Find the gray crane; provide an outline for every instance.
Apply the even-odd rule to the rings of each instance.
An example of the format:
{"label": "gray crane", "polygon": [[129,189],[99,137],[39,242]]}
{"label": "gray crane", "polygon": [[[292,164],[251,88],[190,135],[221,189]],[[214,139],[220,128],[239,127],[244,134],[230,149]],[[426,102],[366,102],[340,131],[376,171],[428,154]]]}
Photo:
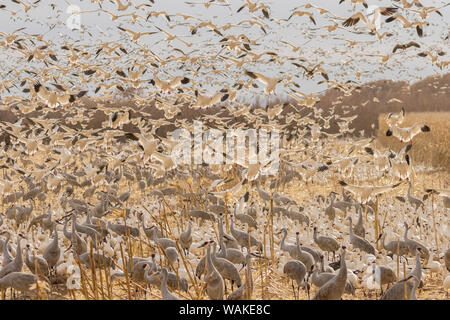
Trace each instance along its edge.
{"label": "gray crane", "polygon": [[87,251],[87,245],[85,241],[77,234],[75,227],[75,226],[72,222],[71,230],[73,232],[68,232],[67,229],[68,218],[66,216],[63,228],[63,233],[65,237],[71,241],[71,246],[77,254],[81,255]]}
{"label": "gray crane", "polygon": [[54,237],[52,241],[45,249],[43,255],[43,257],[46,261],[50,272],[52,270],[56,267],[56,265],[59,260],[61,252],[58,241],[58,233],[56,229],[56,223],[53,228],[53,231]]}
{"label": "gray crane", "polygon": [[384,249],[392,254],[395,254],[399,256],[404,256],[409,253],[409,249],[405,241],[399,240],[398,241],[394,240],[393,240],[386,244],[385,241],[386,233],[384,233],[380,235],[380,236],[382,240],[382,246]]}
{"label": "gray crane", "polygon": [[354,248],[358,248],[361,251],[371,254],[375,255],[376,254],[375,249],[367,240],[358,236],[353,233],[352,223],[352,219],[350,216],[347,218],[350,222],[349,229],[350,242]]}
{"label": "gray crane", "polygon": [[299,239],[299,232],[296,232],[296,250],[293,256],[292,257],[293,259],[301,261],[305,266],[306,270],[310,270],[312,265],[314,265],[314,259],[312,255],[308,252],[303,250],[302,249]]}
{"label": "gray crane", "polygon": [[0,289],[3,290],[9,288],[25,293],[29,291],[34,284],[36,284],[37,280],[36,276],[32,274],[20,272],[11,272],[0,279]]}
{"label": "gray crane", "polygon": [[177,262],[179,261],[179,255],[177,249],[173,247],[166,247],[168,248],[164,249],[165,255],[171,263],[172,266]]}
{"label": "gray crane", "polygon": [[217,254],[217,257],[224,258],[233,263],[234,264],[241,264],[245,267],[246,259],[243,253],[238,249],[231,248],[227,248],[224,241],[224,237],[219,238],[220,244],[220,250]]}
{"label": "gray crane", "polygon": [[[312,274],[311,279],[312,284],[318,288],[320,288],[330,280],[336,276],[337,275],[332,272],[326,272],[320,271],[317,267],[317,265],[311,267]],[[344,293],[349,294],[355,295],[355,289],[353,285],[350,281],[347,280],[344,291]]]}
{"label": "gray crane", "polygon": [[179,298],[170,292],[167,287],[168,273],[167,269],[163,267],[157,275],[160,277],[161,281],[161,288],[162,300],[180,300],[180,298]]}
{"label": "gray crane", "polygon": [[187,255],[189,252],[189,250],[192,243],[192,227],[190,222],[189,221],[187,230],[181,233],[179,237],[180,246],[185,252]]}
{"label": "gray crane", "polygon": [[[231,290],[233,290],[234,285],[236,282],[237,287],[240,287],[242,283],[239,272],[233,263],[223,258],[217,257],[216,252],[216,245],[213,241],[213,251],[211,255],[212,263],[213,261],[214,266],[223,278],[226,292],[226,285],[225,280],[229,280],[231,283]],[[208,245],[209,242],[205,242],[202,246]]]}
{"label": "gray crane", "polygon": [[410,253],[413,257],[416,253],[416,249],[418,248],[422,249],[420,251],[421,258],[425,259],[426,262],[428,262],[429,256],[429,251],[424,245],[414,240],[410,239],[409,240],[407,235],[409,228],[408,224],[405,221],[404,226],[405,226],[404,241],[408,247],[409,251],[409,255]]}
{"label": "gray crane", "polygon": [[[179,278],[176,274],[172,272],[168,272],[167,283],[169,289],[174,290],[180,290],[186,292],[188,292],[189,287],[187,279],[183,278]],[[156,272],[158,271],[151,266],[145,273],[145,280],[147,284],[153,285],[158,288],[161,289],[161,280],[156,274],[148,275],[149,272]]]}
{"label": "gray crane", "polygon": [[215,300],[223,300],[224,294],[224,281],[222,277],[215,267],[212,261],[211,254],[211,242],[207,246],[206,261],[206,275],[204,280],[206,284],[206,292],[210,299]]}
{"label": "gray crane", "polygon": [[127,226],[126,226],[122,224],[118,224],[112,223],[109,221],[107,224],[108,229],[109,229],[115,233],[121,235],[123,235],[137,237],[139,236],[139,229],[135,227]]}
{"label": "gray crane", "polygon": [[362,213],[362,206],[360,205],[357,210],[358,210],[359,216],[358,220],[354,227],[354,234],[362,238],[365,238],[365,230]]}
{"label": "gray crane", "polygon": [[[405,300],[405,295],[407,300],[417,300],[416,294],[416,290],[420,281],[413,275],[411,275],[406,278],[399,281],[386,291],[380,300]],[[405,292],[405,286],[406,288],[406,295]],[[411,280],[413,281],[408,281]],[[406,286],[405,284],[406,281]]]}
{"label": "gray crane", "polygon": [[[94,252],[93,255],[93,262],[95,266],[95,268],[99,268],[101,269],[105,267],[110,268],[115,268],[115,264],[113,260],[109,257],[103,256],[102,254]],[[80,260],[80,262],[87,266],[89,268],[91,268],[91,259],[90,252],[85,252],[79,256]]]}
{"label": "gray crane", "polygon": [[0,279],[12,272],[21,272],[23,267],[23,260],[21,248],[21,240],[25,237],[21,234],[18,235],[17,244],[16,255],[14,259],[8,264],[0,270]]}
{"label": "gray crane", "polygon": [[224,232],[222,215],[219,215],[218,223],[219,225],[219,237],[223,238],[225,242],[227,249],[229,248],[240,249],[238,242],[232,236],[227,234]]}
{"label": "gray crane", "polygon": [[[247,248],[250,253],[251,247],[256,246],[260,252],[261,250],[262,252],[262,243],[254,237],[251,235],[245,232],[235,229],[234,226],[233,218],[231,215],[230,224],[230,231],[232,235],[236,240],[241,247],[241,249],[243,248]],[[249,247],[250,244],[250,249]]]}
{"label": "gray crane", "polygon": [[[414,197],[411,194],[412,183],[408,180],[408,184],[407,199],[411,206],[415,208],[415,212],[417,212],[418,208],[422,208],[422,212],[424,210],[424,206],[425,206],[424,202],[419,199]],[[402,202],[406,202],[404,198],[399,196],[397,196],[396,199],[401,201]]]}
{"label": "gray crane", "polygon": [[208,220],[213,222],[215,221],[215,217],[213,214],[206,212],[202,210],[190,210],[189,213],[190,217],[195,218],[198,220]]}
{"label": "gray crane", "polygon": [[345,258],[346,251],[346,247],[342,245],[342,252],[340,262],[341,260],[339,271],[337,275],[332,278],[321,287],[318,290],[315,294],[313,300],[340,300],[342,296],[345,291],[347,280],[347,268]]}
{"label": "gray crane", "polygon": [[8,248],[12,247],[9,244],[11,234],[7,231],[4,231],[0,234],[6,234],[6,238],[3,244],[2,249],[3,250],[2,257],[2,267],[4,267],[8,264],[13,261],[13,257],[10,254]]}
{"label": "gray crane", "polygon": [[[166,249],[170,247],[176,247],[176,243],[174,240],[167,238],[163,238],[159,237],[157,232],[153,232],[152,235],[153,236],[152,240],[164,249]],[[152,227],[150,228],[154,228],[156,227]]]}
{"label": "gray crane", "polygon": [[327,217],[332,221],[334,221],[336,213],[334,206],[334,202],[336,194],[333,192],[331,192],[330,195],[331,200],[329,205],[330,206],[326,207],[325,212],[324,212]]}
{"label": "gray crane", "polygon": [[329,272],[333,273],[335,271],[332,267],[328,266],[325,266],[324,260],[324,256],[322,255],[320,255],[320,272]]}
{"label": "gray crane", "polygon": [[[41,274],[47,276],[48,276],[49,272],[49,268],[47,262],[44,258],[38,256],[34,256],[30,257],[29,253],[30,247],[28,244],[25,249],[25,263],[30,271],[34,274]],[[37,261],[37,265],[36,267],[36,263]]]}
{"label": "gray crane", "polygon": [[397,278],[394,271],[391,268],[383,266],[377,266],[375,260],[373,263],[373,276],[376,282],[380,285],[381,295],[383,295],[383,285],[387,284],[387,287],[389,287],[389,284],[393,283],[397,281]]}
{"label": "gray crane", "polygon": [[[304,287],[308,295],[308,300],[310,296],[309,291],[310,287],[308,282],[305,279],[307,271],[306,266],[301,262],[297,260],[290,260],[284,265],[283,269],[283,273],[287,275],[292,281],[292,287],[295,300],[299,297],[299,293],[300,287]],[[297,295],[294,284],[294,280],[297,285]]]}
{"label": "gray crane", "polygon": [[286,244],[285,242],[287,235],[288,232],[286,228],[282,228],[277,234],[283,233],[283,236],[280,243],[280,250],[286,252],[288,252],[291,257],[296,254],[297,250],[297,246],[293,244]]}
{"label": "gray crane", "polygon": [[43,230],[45,231],[47,230],[52,231],[53,229],[53,225],[57,224],[52,220],[52,211],[50,210],[50,206],[49,204],[49,209],[47,214],[44,214],[39,216],[32,219],[28,226],[27,231],[29,231],[32,226],[35,225],[40,224]]}
{"label": "gray crane", "polygon": [[423,286],[422,279],[422,270],[421,257],[421,253],[422,249],[419,247],[417,247],[416,250],[416,260],[415,267],[406,277],[411,276],[409,275],[414,275],[415,277],[419,282],[419,288],[421,287],[421,283]]}
{"label": "gray crane", "polygon": [[333,262],[335,259],[335,253],[339,248],[339,244],[334,238],[323,236],[318,236],[317,231],[317,227],[314,227],[314,232],[313,236],[314,242],[318,245],[321,250],[326,251],[328,251],[327,252],[329,256],[329,252],[333,252]]}
{"label": "gray crane", "polygon": [[253,288],[253,281],[251,269],[251,254],[247,254],[245,257],[246,271],[246,279],[241,286],[230,294],[227,298],[227,300],[247,300],[252,296]]}

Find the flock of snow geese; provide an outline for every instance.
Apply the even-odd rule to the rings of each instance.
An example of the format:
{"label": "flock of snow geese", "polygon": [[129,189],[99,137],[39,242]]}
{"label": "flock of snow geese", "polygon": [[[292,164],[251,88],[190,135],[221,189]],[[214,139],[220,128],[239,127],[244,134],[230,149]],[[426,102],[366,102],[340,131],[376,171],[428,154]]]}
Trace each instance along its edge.
{"label": "flock of snow geese", "polygon": [[[405,144],[397,151],[385,147],[372,137],[356,136],[350,126],[358,116],[342,114],[333,106],[326,110],[315,107],[319,96],[300,92],[302,79],[317,80],[348,95],[360,85],[353,80],[339,81],[327,68],[327,62],[314,64],[300,54],[302,48],[281,40],[296,56],[286,57],[274,50],[260,51],[260,40],[252,37],[254,33],[270,34],[272,24],[282,25],[304,17],[316,28],[325,17],[333,21],[328,33],[344,31],[374,37],[381,43],[385,37],[376,19],[387,15],[386,25],[399,21],[405,29],[415,28],[414,37],[425,38],[429,17],[441,18],[443,7],[425,6],[419,1],[394,1],[392,6],[374,9],[374,19],[365,13],[369,0],[336,1],[358,11],[345,19],[309,3],[297,8],[285,19],[274,19],[269,6],[260,1],[241,0],[236,11],[230,1],[185,2],[191,6],[223,7],[227,14],[247,14],[242,22],[220,26],[196,17],[153,10],[156,0],[141,3],[95,0],[96,12],[109,15],[117,33],[127,36],[118,42],[98,41],[85,29],[78,30],[87,39],[71,42],[61,35],[63,46],[49,36],[57,25],[49,25],[46,33],[34,34],[22,27],[11,33],[0,32],[0,45],[13,62],[18,53],[20,64],[4,72],[0,83],[0,116],[13,115],[14,120],[0,119],[0,202],[0,286],[2,299],[148,299],[313,299],[317,300],[364,299],[410,300],[425,297],[430,290],[440,293],[433,298],[444,299],[450,289],[449,209],[450,189],[424,181],[423,166],[415,165],[410,154],[416,135],[427,135],[433,128],[423,122],[404,127],[405,110],[389,113],[385,119],[389,129],[384,134]],[[181,144],[169,132],[180,127],[196,136],[192,119],[201,120],[206,126],[224,131],[231,129],[276,129],[281,131],[278,173],[269,176],[263,163],[177,164],[173,152]],[[15,0],[0,5],[0,11],[9,13],[14,23],[34,20],[32,12],[45,0],[29,1]],[[243,91],[259,90],[270,100],[282,86],[290,98],[287,102],[269,104],[267,108],[253,108],[238,98]],[[142,40],[162,34],[167,56],[158,55]],[[213,38],[204,51],[184,52],[202,32]],[[425,46],[414,41],[397,45],[382,63],[387,65],[389,57]],[[430,56],[433,65],[445,70],[449,63],[439,59],[446,53],[419,52],[420,57]],[[294,72],[265,73],[265,66],[291,64]],[[112,105],[123,96],[128,96],[133,106]],[[189,36],[176,35],[172,28],[187,28]],[[60,16],[62,9],[52,3],[48,9]],[[97,126],[92,125],[93,118],[107,118]],[[137,26],[153,26],[148,32]],[[336,133],[327,130],[336,123]],[[219,88],[208,94],[206,87]],[[149,23],[166,23],[164,28]],[[236,36],[232,30],[246,31]],[[268,151],[258,144],[257,150]]]}

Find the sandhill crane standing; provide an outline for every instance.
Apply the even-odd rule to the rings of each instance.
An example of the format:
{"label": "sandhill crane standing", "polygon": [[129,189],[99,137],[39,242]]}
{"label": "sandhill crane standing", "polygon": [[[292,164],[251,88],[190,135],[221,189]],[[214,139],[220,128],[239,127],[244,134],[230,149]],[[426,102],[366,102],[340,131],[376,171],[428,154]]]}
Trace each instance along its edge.
{"label": "sandhill crane standing", "polygon": [[3,290],[9,288],[20,291],[24,293],[29,292],[32,286],[38,282],[36,275],[26,273],[18,272],[11,272],[0,279],[0,289]]}
{"label": "sandhill crane standing", "polygon": [[253,254],[248,254],[245,256],[246,272],[245,270],[246,274],[245,282],[237,289],[230,294],[227,298],[227,300],[247,300],[251,298],[253,290],[253,281],[251,269],[251,255]]}
{"label": "sandhill crane standing", "polygon": [[54,237],[52,241],[45,249],[43,254],[43,258],[47,261],[48,267],[50,270],[54,269],[58,261],[59,261],[61,250],[59,246],[58,239],[58,233],[56,229],[56,225],[55,223],[53,230]]}
{"label": "sandhill crane standing", "polygon": [[223,300],[224,294],[224,281],[222,277],[215,267],[212,261],[211,254],[211,243],[209,243],[207,248],[206,261],[206,277],[205,275],[206,291],[207,295],[213,300]]}
{"label": "sandhill crane standing", "polygon": [[389,288],[389,283],[393,283],[397,281],[397,278],[394,271],[391,268],[383,266],[377,266],[375,260],[373,263],[373,274],[375,281],[379,284],[381,292],[381,295],[383,295],[383,284],[387,284]]}
{"label": "sandhill crane standing", "polygon": [[234,226],[233,217],[231,217],[230,226],[230,231],[232,235],[236,240],[242,248],[247,248],[249,252],[250,251],[249,244],[250,246],[251,247],[256,246],[260,252],[261,250],[262,252],[262,243],[254,237],[251,235],[245,232],[235,229]]}
{"label": "sandhill crane standing", "polygon": [[112,231],[117,234],[122,235],[137,237],[139,236],[139,229],[135,227],[127,226],[126,226],[122,224],[115,224],[108,221],[107,225],[108,229]]}
{"label": "sandhill crane standing", "polygon": [[[336,274],[331,272],[327,272],[321,271],[318,269],[316,265],[315,265],[311,267],[311,271],[313,271],[311,278],[312,284],[318,288],[322,287],[325,284],[330,280],[336,276]],[[351,282],[347,280],[344,291],[346,294],[350,294],[355,295],[355,289],[352,283]]]}
{"label": "sandhill crane standing", "polygon": [[3,250],[2,259],[2,267],[4,267],[8,264],[13,261],[13,257],[10,254],[8,248],[10,247],[9,242],[11,234],[7,231],[4,231],[0,234],[6,234],[6,238],[4,242],[3,243],[2,252]]}
{"label": "sandhill crane standing", "polygon": [[[31,272],[34,274],[37,272],[37,274],[41,274],[47,276],[49,272],[49,268],[47,262],[44,258],[37,256],[32,256],[30,259],[29,251],[30,247],[31,246],[27,245],[25,251],[26,251],[25,258],[25,263]],[[36,264],[37,261],[37,266]]]}
{"label": "sandhill crane standing", "polygon": [[[240,276],[238,271],[234,264],[227,260],[223,258],[217,257],[216,252],[216,245],[213,241],[213,251],[211,257],[213,263],[215,268],[220,274],[224,280],[225,290],[226,292],[226,285],[225,280],[230,280],[232,291],[235,282],[239,288],[242,284]],[[208,243],[207,241],[202,245],[207,245]]]}
{"label": "sandhill crane standing", "polygon": [[409,228],[408,224],[405,221],[404,226],[405,226],[404,241],[406,245],[407,245],[409,249],[409,253],[414,256],[416,253],[416,249],[419,248],[421,249],[419,250],[421,258],[425,259],[427,263],[429,259],[429,251],[425,246],[418,242],[414,240],[410,239],[408,239],[407,235]]}
{"label": "sandhill crane standing", "polygon": [[410,181],[408,179],[408,185],[407,198],[411,206],[415,207],[415,211],[416,213],[419,207],[422,208],[422,212],[424,209],[425,204],[420,199],[416,198],[411,195],[411,188],[412,186]]}
{"label": "sandhill crane standing", "polygon": [[[180,300],[177,296],[173,295],[168,289],[167,287],[167,283],[168,273],[166,268],[162,268],[159,273],[158,276],[160,277],[161,281],[161,288],[162,300]],[[145,271],[148,272],[148,269]]]}
{"label": "sandhill crane standing", "polygon": [[18,236],[16,253],[16,257],[7,265],[0,270],[0,279],[10,273],[15,272],[21,272],[23,267],[23,260],[21,248],[21,241],[24,237],[20,233]]}
{"label": "sandhill crane standing", "polygon": [[319,289],[314,296],[313,300],[340,300],[345,290],[347,279],[347,268],[345,260],[346,246],[342,246],[341,262],[338,274],[336,275],[321,287]]}
{"label": "sandhill crane standing", "polygon": [[321,250],[326,251],[327,251],[329,256],[329,252],[333,252],[333,260],[335,260],[335,253],[339,248],[339,243],[334,239],[330,237],[322,236],[318,236],[317,231],[317,227],[314,227],[314,232],[313,236],[314,242],[318,245]]}
{"label": "sandhill crane standing", "polygon": [[419,282],[419,287],[422,281],[422,273],[421,254],[422,249],[419,247],[417,248],[416,249],[416,263],[414,268],[406,277],[413,275]]}
{"label": "sandhill crane standing", "polygon": [[386,244],[385,241],[386,233],[384,233],[380,235],[380,236],[382,240],[382,246],[384,249],[392,254],[395,254],[399,256],[405,256],[409,251],[409,249],[405,241],[399,240],[393,240]]}
{"label": "sandhill crane standing", "polygon": [[180,234],[179,239],[181,248],[187,253],[189,253],[189,249],[192,243],[191,224],[189,221],[188,228],[188,229]]}
{"label": "sandhill crane standing", "polygon": [[[308,295],[308,300],[309,298],[309,285],[305,280],[306,273],[306,269],[305,265],[301,262],[297,260],[291,260],[286,263],[283,268],[283,273],[287,274],[287,275],[292,281],[292,287],[294,295],[294,299],[297,299],[299,295],[300,286],[304,287],[307,291]],[[297,285],[297,296],[294,285],[294,281],[296,281]]]}
{"label": "sandhill crane standing", "polygon": [[293,259],[301,261],[305,266],[307,270],[310,270],[312,265],[314,264],[314,259],[312,255],[309,252],[302,250],[302,248],[299,241],[299,232],[297,232],[296,235],[296,250],[294,256],[292,257]]}
{"label": "sandhill crane standing", "polygon": [[334,203],[336,195],[333,191],[330,195],[331,199],[329,206],[325,209],[325,215],[332,221],[334,221],[336,213],[334,206]]}
{"label": "sandhill crane standing", "polygon": [[368,253],[375,255],[376,254],[375,249],[367,240],[358,236],[353,233],[352,220],[350,216],[349,215],[348,219],[350,223],[349,236],[350,234],[350,242],[354,248],[357,248],[362,251]]}
{"label": "sandhill crane standing", "polygon": [[72,222],[71,230],[73,232],[68,232],[67,229],[68,218],[66,216],[63,228],[63,233],[65,237],[71,241],[71,246],[78,255],[80,255],[86,252],[87,251],[87,247],[86,243],[77,233],[75,227],[75,226]]}
{"label": "sandhill crane standing", "polygon": [[226,240],[225,243],[227,248],[241,249],[239,247],[238,241],[237,243],[236,239],[229,235],[224,232],[222,216],[220,213],[218,222],[219,226],[219,237],[223,238]]}
{"label": "sandhill crane standing", "polygon": [[[416,290],[420,282],[414,275],[410,275],[405,279],[399,281],[386,291],[384,295],[382,296],[381,300],[405,300],[405,296],[407,300],[417,300],[416,295]],[[406,295],[405,292],[405,286],[406,288]],[[406,280],[406,286],[404,285]]]}
{"label": "sandhill crane standing", "polygon": [[295,254],[297,250],[297,246],[293,244],[286,244],[285,242],[287,235],[288,232],[286,228],[282,228],[277,234],[283,233],[283,236],[280,243],[280,250],[286,252],[288,252],[291,257],[293,257]]}
{"label": "sandhill crane standing", "polygon": [[244,255],[239,249],[229,248],[226,247],[223,238],[219,239],[220,243],[220,250],[217,254],[217,257],[224,258],[233,263],[234,264],[241,264],[245,267],[246,259]]}

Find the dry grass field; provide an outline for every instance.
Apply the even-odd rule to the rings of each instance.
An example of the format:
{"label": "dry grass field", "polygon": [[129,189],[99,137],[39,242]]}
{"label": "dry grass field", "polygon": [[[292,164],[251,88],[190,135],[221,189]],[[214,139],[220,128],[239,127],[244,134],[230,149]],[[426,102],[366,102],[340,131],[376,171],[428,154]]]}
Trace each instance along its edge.
{"label": "dry grass field", "polygon": [[[117,278],[112,282],[108,280],[112,274],[108,268],[90,268],[78,264],[81,268],[81,290],[67,290],[66,284],[68,274],[58,278],[58,284],[37,290],[32,294],[20,294],[16,297],[22,299],[89,300],[160,299],[160,293],[158,289],[146,287],[131,280],[128,275],[123,278]],[[294,300],[291,282],[282,272],[282,267],[288,255],[279,251],[280,237],[276,234],[272,245],[271,240],[270,223],[268,219],[263,239],[265,260],[256,259],[253,263],[254,292],[251,298],[259,300]],[[181,208],[165,202],[160,210],[151,212],[152,221],[169,236],[176,236],[181,232],[180,227],[186,220]],[[293,183],[282,192],[299,203],[305,203],[313,195],[326,197],[331,191],[339,189],[337,179],[331,179],[327,185],[312,184],[308,185]],[[142,234],[138,237],[125,237],[124,256],[133,256],[147,257],[154,253],[161,257],[165,254],[156,247]],[[441,300],[447,298],[446,293],[441,286],[446,273],[431,274],[425,269],[426,286],[417,290],[417,299],[430,300]],[[426,188],[449,188],[450,178],[448,171],[434,170],[418,170],[415,184],[424,188],[416,192],[421,193]],[[207,299],[203,281],[195,278],[195,266],[182,256],[180,264],[187,272],[190,288],[188,292],[174,291],[181,299]],[[433,249],[448,247],[449,234],[438,234],[432,230],[428,236],[421,235],[419,240],[424,241]],[[383,227],[393,223],[399,216],[388,211],[393,194],[389,194],[389,199],[382,198],[379,203],[380,213],[383,218]],[[380,299],[380,290],[369,290],[359,286],[356,290],[355,296],[345,294],[342,299],[371,300]],[[136,187],[131,189],[136,196],[131,198],[126,206],[140,210],[146,211],[147,207],[141,203],[144,198]],[[440,128],[438,118],[435,114],[425,114],[424,119],[428,119],[434,134],[438,132],[445,136],[445,130]],[[440,200],[436,198],[438,208],[435,219],[440,223],[448,223],[449,213],[438,204]],[[302,231],[312,237],[312,229],[295,222],[289,229]],[[106,221],[123,222],[123,214],[120,210],[107,216]],[[206,250],[191,246],[191,254],[200,258]],[[366,216],[366,227],[374,238],[372,218]],[[279,230],[279,222],[285,225],[286,221],[275,218],[272,233]],[[407,185],[396,189],[395,195],[402,195],[406,193]],[[202,183],[196,184],[191,179],[187,181],[192,185],[194,192],[198,191],[198,186]],[[118,265],[121,256],[115,256],[116,270],[123,271]],[[307,299],[306,290],[300,289],[300,299]],[[336,238],[343,243],[348,243],[348,235]],[[66,248],[70,245],[69,241],[63,237],[62,242]],[[120,192],[127,190],[128,186],[122,183]],[[413,258],[409,258],[408,269],[413,265]],[[316,290],[312,287],[310,292],[311,298]],[[431,220],[431,213],[427,212],[427,219]],[[214,234],[218,233],[216,226],[213,226]],[[6,292],[6,299],[10,298],[10,293]],[[50,196],[49,201],[58,201]],[[414,143],[419,144],[421,140],[417,139]],[[410,214],[405,211],[403,218]],[[381,250],[379,242],[376,249]],[[82,194],[75,194],[76,199]],[[167,261],[160,261],[168,266]],[[380,142],[386,139],[381,136]],[[315,245],[311,242],[305,245]],[[43,159],[36,159],[39,163]],[[275,248],[274,255],[271,249]],[[442,260],[435,257],[436,261]]]}

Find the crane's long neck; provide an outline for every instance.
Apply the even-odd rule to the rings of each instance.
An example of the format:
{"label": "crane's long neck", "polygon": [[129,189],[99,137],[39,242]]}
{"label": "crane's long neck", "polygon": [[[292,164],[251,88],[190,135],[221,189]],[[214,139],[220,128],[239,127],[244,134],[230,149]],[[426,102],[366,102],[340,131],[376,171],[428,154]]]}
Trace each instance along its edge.
{"label": "crane's long neck", "polygon": [[407,236],[408,230],[409,229],[408,226],[405,226],[404,239],[406,242],[408,240]]}
{"label": "crane's long neck", "polygon": [[16,254],[15,260],[17,264],[21,265],[23,264],[22,255],[21,246],[20,241],[21,243],[21,238],[18,239]]}
{"label": "crane's long neck", "polygon": [[187,231],[188,237],[191,233],[191,223],[188,224],[188,229]]}
{"label": "crane's long neck", "polygon": [[287,231],[283,230],[283,235],[280,245],[280,247],[283,251],[285,247],[285,240],[287,236]]}
{"label": "crane's long neck", "polygon": [[349,219],[349,232],[350,236],[353,236],[353,234],[352,221],[353,220]]}
{"label": "crane's long neck", "polygon": [[317,229],[314,229],[313,236],[314,241],[317,242],[318,237],[317,233]]}
{"label": "crane's long neck", "polygon": [[409,183],[407,194],[407,197],[410,198],[411,198],[411,183]]}
{"label": "crane's long neck", "polygon": [[167,272],[162,272],[163,278],[162,276],[161,285],[161,290],[162,294],[167,295],[165,294],[169,294],[169,292],[167,288]]}
{"label": "crane's long neck", "polygon": [[211,274],[212,272],[216,271],[216,270],[212,262],[211,253],[210,245],[208,245],[206,259],[206,263],[207,275]]}
{"label": "crane's long neck", "polygon": [[382,237],[382,246],[386,251],[385,238],[385,234],[383,234]]}
{"label": "crane's long neck", "polygon": [[223,239],[223,235],[222,238],[221,236],[219,240],[220,246],[220,252],[218,252],[222,254],[225,259],[227,255],[226,247]]}
{"label": "crane's long neck", "polygon": [[345,258],[346,251],[344,250],[341,256],[340,263],[340,267],[339,272],[336,278],[336,281],[345,284],[347,280],[347,268]]}
{"label": "crane's long neck", "polygon": [[71,237],[71,235],[67,230],[68,219],[66,217],[63,227],[63,233],[69,240]]}
{"label": "crane's long neck", "polygon": [[422,272],[422,268],[421,263],[420,254],[421,253],[417,252],[416,257],[416,264],[415,268],[414,273],[420,281],[421,280]]}
{"label": "crane's long neck", "polygon": [[29,254],[29,249],[27,248],[26,247],[25,252],[26,250],[25,261],[27,265],[31,265],[31,262]]}
{"label": "crane's long neck", "polygon": [[296,238],[296,243],[297,249],[300,255],[301,253],[302,255],[302,250],[299,239],[299,235],[297,233]]}
{"label": "crane's long neck", "polygon": [[59,241],[58,237],[58,233],[56,229],[56,224],[54,227],[54,234],[53,245],[56,245],[57,247],[58,243],[58,239]]}
{"label": "crane's long neck", "polygon": [[363,208],[359,207],[359,218],[358,223],[362,223],[363,222],[362,219],[362,209]]}
{"label": "crane's long neck", "polygon": [[224,233],[223,228],[223,222],[221,216],[219,219],[219,236],[222,237]]}

